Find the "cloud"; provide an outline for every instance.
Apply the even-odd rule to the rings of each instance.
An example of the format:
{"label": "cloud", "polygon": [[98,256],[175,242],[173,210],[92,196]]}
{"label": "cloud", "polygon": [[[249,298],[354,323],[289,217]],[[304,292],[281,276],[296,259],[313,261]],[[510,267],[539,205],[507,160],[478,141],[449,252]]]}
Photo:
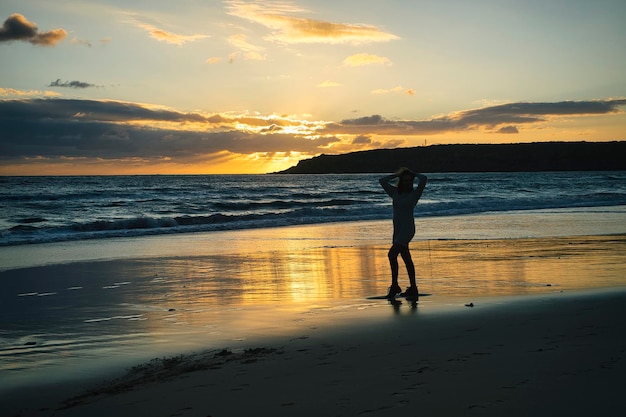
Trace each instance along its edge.
{"label": "cloud", "polygon": [[208,122],[207,117],[194,113],[184,113],[161,108],[151,108],[133,103],[113,101],[104,101],[69,99],[33,99],[29,100],[8,100],[0,101],[0,110],[15,115],[18,120],[32,118],[33,122],[40,119],[53,121],[57,123],[74,123],[78,121],[103,122],[128,122],[141,120],[148,121],[189,122]]}
{"label": "cloud", "polygon": [[75,37],[73,38],[72,38],[70,42],[75,45],[80,45],[84,46],[91,47],[92,45],[91,41],[87,40],[81,39]]}
{"label": "cloud", "polygon": [[262,61],[266,59],[265,56],[259,53],[254,51],[249,51],[251,52],[246,52],[244,55],[245,59],[250,60]]}
{"label": "cloud", "polygon": [[370,54],[364,53],[360,53],[349,56],[343,60],[342,66],[347,67],[353,67],[373,65],[392,65],[390,60],[388,58]]}
{"label": "cloud", "polygon": [[37,25],[33,22],[28,21],[23,15],[15,13],[7,18],[0,29],[0,42],[17,41],[26,41],[38,46],[54,46],[67,37],[67,32],[63,29],[56,29],[44,32],[39,32]]}
{"label": "cloud", "polygon": [[0,99],[0,159],[3,165],[21,166],[38,161],[81,164],[120,163],[132,161],[149,164],[167,160],[177,164],[197,163],[211,160],[217,155],[273,155],[295,153],[304,156],[384,147],[407,146],[407,137],[481,129],[503,133],[514,133],[518,126],[539,124],[553,118],[622,113],[626,99],[615,99],[550,103],[512,103],[462,111],[426,120],[390,120],[379,114],[334,122],[302,120],[291,116],[238,113],[215,113],[185,112],[167,108],[127,102],[48,98]]}
{"label": "cloud", "polygon": [[260,52],[263,48],[254,45],[247,41],[247,37],[242,34],[237,34],[229,37],[228,41],[234,46],[242,51],[245,59],[252,60],[265,60],[265,56],[263,56]]}
{"label": "cloud", "polygon": [[64,82],[59,79],[58,79],[49,84],[48,86],[51,87],[74,88],[79,89],[98,87],[97,85],[79,81],[64,81]]}
{"label": "cloud", "polygon": [[[79,38],[76,37],[72,38],[70,42],[74,45],[79,45],[88,47],[92,47],[93,45],[92,41]],[[99,44],[103,46],[106,45],[112,41],[112,37],[106,37],[99,40]]]}
{"label": "cloud", "polygon": [[295,16],[308,11],[287,2],[272,2],[258,0],[253,2],[233,1],[227,2],[228,14],[260,24],[272,31],[265,39],[272,41],[286,44],[307,43],[317,43],[336,44],[349,43],[356,44],[374,42],[383,42],[398,39],[396,35],[385,32],[375,26],[360,24],[336,23]]}
{"label": "cloud", "polygon": [[229,43],[239,49],[246,51],[259,51],[261,48],[251,44],[247,41],[247,37],[242,34],[238,34],[232,35],[228,38]]}
{"label": "cloud", "polygon": [[174,33],[161,29],[149,24],[137,21],[134,21],[135,25],[147,31],[152,38],[160,41],[181,46],[186,43],[209,37],[210,36],[202,34],[186,35],[178,34]]}
{"label": "cloud", "polygon": [[608,100],[574,101],[550,102],[541,103],[529,102],[511,103],[470,110],[459,113],[465,118],[492,118],[497,119],[508,116],[513,117],[525,117],[534,118],[552,115],[560,116],[567,115],[578,115],[601,114],[611,113],[619,111],[619,107],[626,105],[626,99],[610,99]]}
{"label": "cloud", "polygon": [[372,143],[372,139],[368,136],[362,135],[358,135],[360,136],[356,136],[352,141],[352,144],[370,144]]}
{"label": "cloud", "polygon": [[342,126],[343,125],[349,126],[352,125],[373,126],[385,123],[385,119],[380,115],[372,115],[354,119],[348,119],[341,122]]}
{"label": "cloud", "polygon": [[407,89],[401,86],[397,86],[390,89],[380,89],[372,90],[371,93],[374,94],[388,94],[392,93],[410,95],[416,95],[415,90],[411,89]]}
{"label": "cloud", "polygon": [[530,102],[512,103],[462,111],[428,120],[388,120],[379,115],[344,120],[339,123],[329,124],[324,131],[329,134],[374,134],[397,135],[416,135],[439,134],[477,129],[481,128],[494,129],[504,126],[507,133],[513,133],[510,125],[518,125],[542,123],[554,118],[566,116],[582,116],[617,113],[621,111],[621,107],[626,106],[626,99],[609,99],[607,100],[573,101],[534,103]]}
{"label": "cloud", "polygon": [[318,84],[317,87],[323,88],[336,87],[340,86],[341,84],[331,81],[327,80]]}
{"label": "cloud", "polygon": [[50,97],[59,96],[60,94],[51,91],[29,90],[20,90],[9,88],[4,88],[0,87],[0,97],[25,97],[46,96]]}
{"label": "cloud", "polygon": [[59,99],[27,99],[23,100],[0,100],[0,131],[4,132],[0,140],[0,159],[7,160],[78,158],[110,160],[115,159],[142,158],[146,160],[159,160],[166,158],[183,162],[219,152],[246,154],[257,152],[300,152],[308,154],[317,154],[323,152],[324,148],[340,140],[334,137],[318,135],[317,139],[313,140],[300,132],[309,134],[318,128],[314,124],[275,116],[267,117],[245,115],[189,113],[123,102]]}
{"label": "cloud", "polygon": [[505,126],[499,129],[498,129],[497,133],[510,134],[515,134],[519,133],[518,129],[514,126]]}

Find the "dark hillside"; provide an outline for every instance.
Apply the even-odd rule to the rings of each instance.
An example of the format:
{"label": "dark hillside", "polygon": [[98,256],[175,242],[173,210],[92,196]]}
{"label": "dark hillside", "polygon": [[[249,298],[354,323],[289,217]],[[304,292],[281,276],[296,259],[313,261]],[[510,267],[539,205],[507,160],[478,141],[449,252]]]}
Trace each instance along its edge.
{"label": "dark hillside", "polygon": [[626,170],[626,141],[614,142],[555,142],[508,144],[470,144],[436,145],[423,147],[371,150],[338,155],[322,155],[303,161],[280,173],[366,173],[391,172],[401,166],[405,166],[421,172],[504,172]]}

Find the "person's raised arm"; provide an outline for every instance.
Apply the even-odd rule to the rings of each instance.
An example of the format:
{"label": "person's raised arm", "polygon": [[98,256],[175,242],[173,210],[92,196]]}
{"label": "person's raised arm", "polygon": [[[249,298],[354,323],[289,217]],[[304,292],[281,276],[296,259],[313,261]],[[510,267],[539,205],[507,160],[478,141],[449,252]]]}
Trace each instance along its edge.
{"label": "person's raised arm", "polygon": [[397,188],[390,184],[390,181],[395,178],[397,178],[397,174],[393,174],[385,176],[379,179],[379,183],[389,196],[392,196],[396,189]]}
{"label": "person's raised arm", "polygon": [[421,196],[427,183],[427,176],[424,175],[419,173],[415,173],[415,176],[418,180],[419,181],[415,191],[419,199]]}

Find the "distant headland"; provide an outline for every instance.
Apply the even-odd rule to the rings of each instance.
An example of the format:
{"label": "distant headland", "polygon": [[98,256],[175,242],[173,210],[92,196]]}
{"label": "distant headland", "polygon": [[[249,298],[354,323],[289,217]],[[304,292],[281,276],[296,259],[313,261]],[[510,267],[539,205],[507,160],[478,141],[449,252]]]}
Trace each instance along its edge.
{"label": "distant headland", "polygon": [[595,171],[626,170],[626,140],[612,142],[547,142],[504,144],[463,144],[435,145],[420,147],[370,150],[336,155],[323,155],[300,161],[297,165],[278,173],[285,174],[361,173],[373,173],[392,172],[402,165],[421,172],[527,172],[550,171]]}

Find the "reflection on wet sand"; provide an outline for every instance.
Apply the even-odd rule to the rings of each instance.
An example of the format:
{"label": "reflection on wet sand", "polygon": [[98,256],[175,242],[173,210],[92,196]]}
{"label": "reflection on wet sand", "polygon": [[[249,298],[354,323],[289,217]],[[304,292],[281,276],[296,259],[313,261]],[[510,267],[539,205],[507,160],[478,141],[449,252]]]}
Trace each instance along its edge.
{"label": "reflection on wet sand", "polygon": [[[512,295],[538,293],[546,291],[546,287],[567,290],[600,287],[617,286],[626,284],[622,277],[626,276],[626,236],[535,239],[482,240],[478,241],[432,241],[427,243],[430,247],[430,258],[432,262],[432,291],[438,294],[459,295],[467,294],[480,295]],[[422,281],[428,283],[430,279],[426,278]]]}
{"label": "reflection on wet sand", "polygon": [[[385,294],[390,280],[386,245],[321,246],[304,245],[298,240],[284,239],[285,245],[250,249],[246,252],[215,253],[198,256],[167,257],[79,263],[21,269],[0,272],[0,281],[5,284],[0,299],[4,309],[5,323],[0,345],[0,369],[11,370],[45,369],[44,363],[65,368],[79,357],[89,360],[125,353],[153,356],[165,351],[177,351],[224,344],[262,336],[305,333],[319,326],[347,322],[363,315],[362,309],[379,316],[390,312],[384,301],[366,300],[370,296]],[[464,297],[461,306],[472,296],[535,294],[566,290],[624,285],[626,273],[626,236],[491,240],[446,240],[414,241],[412,247],[420,291],[434,294],[424,300],[433,307],[451,297]],[[405,301],[393,306],[396,313],[411,314],[424,311],[422,299],[418,309]],[[407,273],[401,269],[400,284],[408,285]]]}
{"label": "reflection on wet sand", "polygon": [[[218,255],[140,260],[108,263],[105,274],[132,278],[133,284],[117,289],[119,305],[109,307],[126,306],[131,311],[111,311],[116,315],[133,315],[140,309],[145,317],[162,312],[168,313],[163,320],[151,320],[142,324],[157,332],[164,322],[201,327],[213,326],[224,330],[240,326],[242,335],[253,329],[274,325],[277,317],[291,320],[299,315],[342,306],[359,306],[368,296],[385,294],[388,284],[387,246],[322,247],[294,250],[288,246],[284,248]],[[614,277],[626,276],[626,237],[614,237],[448,241],[418,241],[413,243],[414,259],[418,272],[418,284],[421,291],[439,296],[478,296],[530,294],[556,290],[618,285]],[[401,270],[400,283],[408,285],[405,271]]]}
{"label": "reflection on wet sand", "polygon": [[[256,305],[308,301],[318,301],[345,297],[349,295],[373,291],[376,285],[369,277],[375,278],[379,266],[379,249],[374,247],[357,248],[321,248],[292,253],[286,251],[254,252],[244,255],[224,255],[161,259],[155,265],[152,260],[123,261],[126,267],[136,269],[132,273],[143,282],[152,277],[137,294],[137,300],[148,303],[161,302],[166,298],[170,304],[185,305],[226,304],[237,305],[252,304]],[[119,271],[121,275],[131,271]]]}

